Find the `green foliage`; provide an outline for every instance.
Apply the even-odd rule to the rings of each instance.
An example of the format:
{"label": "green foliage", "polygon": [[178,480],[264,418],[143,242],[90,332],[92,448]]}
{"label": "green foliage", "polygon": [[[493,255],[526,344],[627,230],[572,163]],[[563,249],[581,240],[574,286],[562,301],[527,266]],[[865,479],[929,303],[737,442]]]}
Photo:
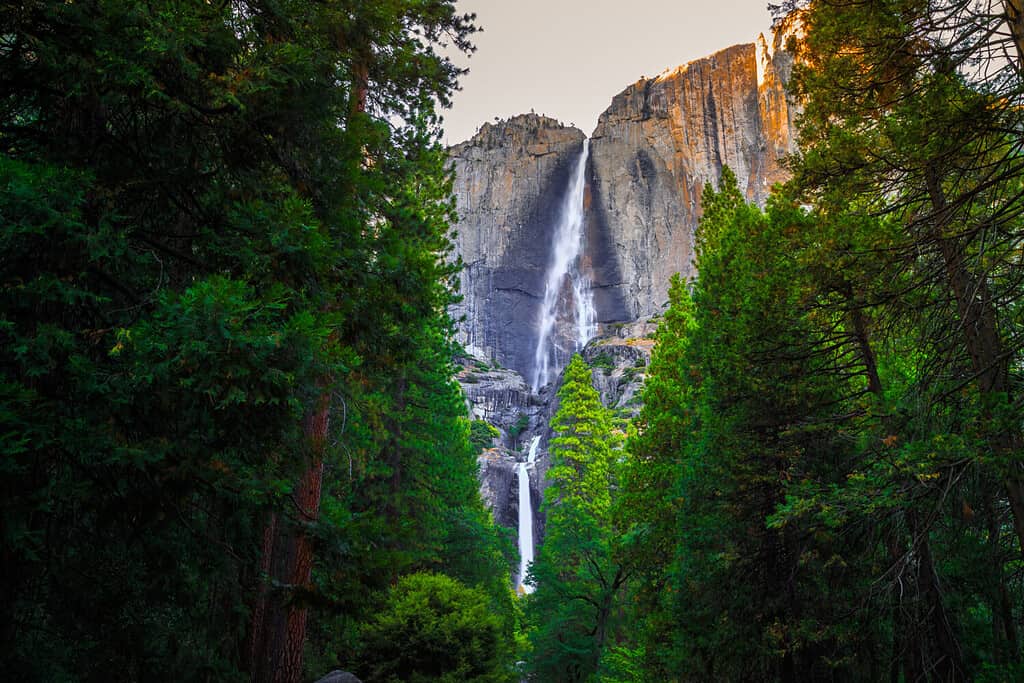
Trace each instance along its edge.
{"label": "green foliage", "polygon": [[478,453],[493,446],[494,439],[500,436],[500,432],[497,428],[483,420],[473,420],[470,424],[470,441]]}
{"label": "green foliage", "polygon": [[411,682],[441,681],[453,683],[465,681],[494,682],[515,680],[507,664],[508,643],[501,619],[493,614],[486,595],[443,575],[420,573],[404,577],[389,591],[383,609],[363,628],[362,675],[367,682]]}
{"label": "green foliage", "polygon": [[508,428],[508,435],[514,440],[529,426],[529,417],[525,414],[520,414],[514,424]]}
{"label": "green foliage", "polygon": [[[791,194],[814,202],[816,254],[815,303],[822,312],[847,322],[870,399],[849,403],[861,419],[846,419],[844,427],[858,447],[837,482],[814,475],[795,488],[774,523],[816,522],[834,529],[870,528],[875,546],[858,549],[857,565],[880,564],[887,572],[877,583],[888,593],[877,609],[881,614],[893,603],[893,668],[909,679],[930,675],[950,680],[974,677],[987,667],[998,670],[1019,656],[1019,609],[1020,583],[1011,578],[1024,541],[1024,464],[1019,457],[1022,437],[1019,407],[1019,282],[1014,276],[1022,224],[1020,186],[1024,171],[1015,130],[1020,127],[1024,86],[1019,68],[1024,44],[1018,22],[1004,31],[1004,13],[1013,3],[893,3],[886,5],[814,2],[805,14],[806,38],[798,45],[804,64],[795,70],[795,83],[806,102]],[[912,582],[904,580],[907,563],[922,567]]]}
{"label": "green foliage", "polygon": [[609,520],[611,491],[615,483],[612,450],[613,442],[608,411],[602,406],[597,392],[591,384],[590,369],[578,354],[573,357],[565,371],[563,383],[558,392],[559,408],[550,425],[555,435],[549,445],[552,461],[548,476],[551,482],[546,493],[554,505],[569,504],[579,507],[599,521]]}
{"label": "green foliage", "polygon": [[603,352],[596,355],[591,359],[590,364],[592,368],[604,370],[606,375],[614,369],[614,362],[611,356],[607,352]]}
{"label": "green foliage", "polygon": [[545,541],[529,573],[538,589],[527,599],[526,614],[532,651],[529,669],[541,680],[584,681],[596,675],[604,650],[618,639],[616,601],[631,572],[613,557],[618,537],[611,504],[618,485],[618,464],[613,447],[617,444],[611,428],[611,419],[591,383],[591,370],[579,355],[575,355],[566,369],[559,393],[559,409],[550,423],[555,436],[550,442],[551,466],[544,504],[547,519]]}
{"label": "green foliage", "polygon": [[828,340],[831,330],[804,307],[808,272],[796,257],[805,226],[786,204],[773,204],[767,214],[742,202],[734,176],[726,170],[718,192],[706,188],[698,248],[699,277],[690,290],[678,277],[671,285],[670,302],[648,370],[637,434],[631,441],[623,504],[632,511],[626,551],[641,572],[635,586],[638,655],[648,678],[702,678],[747,679],[812,678],[833,670],[855,677],[870,677],[873,629],[848,617],[841,604],[866,582],[855,566],[839,573],[851,548],[838,544],[828,530],[769,526],[768,517],[785,498],[790,482],[828,471],[849,448],[831,424],[831,411],[848,383],[828,374],[838,356]]}
{"label": "green foliage", "polygon": [[937,27],[976,11],[966,3],[932,4],[811,3],[797,80],[807,102],[793,184],[775,194],[765,212],[744,204],[733,174],[725,170],[718,191],[706,189],[697,247],[699,276],[689,290],[676,279],[648,373],[642,412],[630,445],[622,501],[632,512],[623,552],[638,566],[632,615],[637,635],[630,648],[647,679],[842,679],[964,680],[993,674],[1011,679],[1019,657],[1021,500],[1020,417],[1010,403],[1019,383],[1018,300],[1011,245],[1019,241],[1021,166],[1005,131],[1019,124],[1020,77],[981,84],[956,67],[959,50],[976,50],[981,32],[959,44]]}
{"label": "green foliage", "polygon": [[[261,679],[246,636],[264,594],[285,610],[310,609],[307,653],[317,668],[348,651],[376,591],[408,572],[439,569],[482,591],[509,638],[513,616],[507,575],[510,551],[478,497],[474,448],[454,370],[448,303],[452,302],[449,228],[454,216],[451,180],[433,108],[448,101],[460,70],[441,54],[441,43],[466,51],[473,26],[446,1],[306,3],[64,2],[47,0],[0,9],[3,27],[0,182],[0,485],[4,498],[1,608],[6,616],[0,650],[6,676],[21,680],[161,679],[194,680]],[[312,578],[292,579],[278,567],[289,553],[267,542],[307,538],[314,553]],[[325,433],[311,427],[325,405]],[[322,490],[309,482],[323,468]]]}

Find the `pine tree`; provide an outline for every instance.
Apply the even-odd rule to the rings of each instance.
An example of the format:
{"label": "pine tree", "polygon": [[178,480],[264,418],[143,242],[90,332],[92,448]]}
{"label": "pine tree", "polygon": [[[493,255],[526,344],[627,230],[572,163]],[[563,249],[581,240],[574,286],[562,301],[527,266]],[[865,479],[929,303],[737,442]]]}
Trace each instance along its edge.
{"label": "pine tree", "polygon": [[702,199],[705,210],[698,234],[698,276],[691,295],[680,280],[673,281],[670,310],[660,327],[636,436],[630,441],[626,498],[636,509],[626,552],[636,555],[643,570],[636,584],[639,657],[648,676],[665,678],[784,679],[824,676],[828,661],[854,675],[869,675],[873,631],[840,616],[844,608],[835,609],[862,578],[855,572],[838,575],[829,566],[841,562],[845,552],[829,529],[771,525],[772,515],[787,499],[790,481],[815,473],[835,477],[830,467],[847,449],[830,421],[842,382],[827,371],[844,353],[828,340],[829,320],[811,315],[806,306],[808,272],[796,257],[802,234],[787,205],[772,205],[767,214],[743,202],[733,175],[725,170],[718,192],[708,186]]}
{"label": "pine tree", "polygon": [[874,360],[875,425],[864,430],[860,459],[845,484],[831,495],[798,495],[808,509],[844,509],[875,517],[881,512],[869,499],[885,492],[886,560],[893,621],[893,669],[909,679],[934,671],[947,681],[972,677],[980,660],[991,657],[991,666],[1015,666],[1020,646],[1009,573],[1008,557],[1024,551],[1021,439],[1018,398],[1020,345],[1016,312],[1021,294],[1016,255],[1021,233],[1021,163],[1019,130],[1024,83],[1019,73],[1020,37],[1012,3],[951,1],[935,3],[811,2],[805,14],[806,36],[795,45],[804,65],[796,69],[795,83],[806,104],[793,191],[803,201],[812,201],[823,226],[861,226],[848,236],[834,231],[824,253],[861,281],[844,293],[835,290],[836,277],[821,283],[847,300],[847,312],[863,312],[860,357]]}
{"label": "pine tree", "polygon": [[[126,678],[299,680],[304,649],[333,664],[339,656],[321,621],[362,621],[380,581],[372,548],[387,546],[403,556],[399,570],[442,569],[489,588],[495,609],[508,610],[509,590],[498,590],[506,566],[475,487],[475,470],[457,386],[451,382],[449,229],[454,207],[434,107],[448,102],[460,71],[439,49],[470,50],[471,18],[458,15],[450,2],[258,2],[206,3],[43,0],[0,8],[5,47],[0,52],[0,214],[0,432],[3,436],[3,552],[4,671],[21,680]],[[352,591],[335,593],[338,572],[356,580]],[[460,552],[478,552],[485,561],[467,569]],[[316,610],[312,640],[306,636],[309,610]]]}
{"label": "pine tree", "polygon": [[630,569],[616,560],[617,529],[613,517],[613,502],[619,491],[619,457],[609,416],[592,384],[590,368],[577,353],[565,370],[563,383],[558,393],[559,407],[550,425],[555,435],[550,444],[552,466],[548,473],[550,484],[545,493],[546,535],[537,559],[530,571],[531,580],[538,588],[528,599],[527,610],[532,651],[531,670],[542,680],[583,681],[596,674],[603,654],[615,639],[616,598],[629,578]]}

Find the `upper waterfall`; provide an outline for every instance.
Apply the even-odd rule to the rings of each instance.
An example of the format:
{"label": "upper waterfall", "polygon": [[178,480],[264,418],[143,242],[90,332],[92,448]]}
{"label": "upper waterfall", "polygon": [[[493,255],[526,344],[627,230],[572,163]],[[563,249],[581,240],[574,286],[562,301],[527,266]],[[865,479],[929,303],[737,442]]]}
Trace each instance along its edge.
{"label": "upper waterfall", "polygon": [[[465,264],[458,283],[463,299],[452,308],[460,343],[481,357],[493,359],[522,374],[528,386],[553,381],[579,343],[572,288],[566,284],[559,290],[552,248],[566,201],[574,198],[577,208],[585,196],[585,246],[574,260],[590,281],[595,321],[611,325],[655,318],[664,313],[671,275],[694,278],[694,232],[701,214],[701,196],[706,183],[716,184],[725,165],[736,174],[745,199],[763,206],[773,184],[787,180],[789,174],[779,159],[795,152],[796,122],[800,107],[785,88],[793,69],[793,56],[785,50],[785,30],[766,40],[732,46],[651,79],[642,78],[615,95],[590,136],[584,170],[579,163],[585,132],[533,113],[482,125],[476,136],[451,148],[458,215],[455,255]],[[558,323],[552,321],[552,309],[561,295]],[[552,275],[556,286],[545,286]],[[555,345],[564,349],[551,356]]]}
{"label": "upper waterfall", "polygon": [[[537,343],[534,356],[534,370],[532,387],[535,391],[550,382],[552,372],[556,372],[567,362],[571,353],[582,349],[596,331],[595,314],[590,282],[581,272],[580,258],[583,253],[586,171],[589,154],[589,140],[585,140],[564,198],[554,234],[550,262],[547,270],[543,302],[539,312]],[[559,336],[556,327],[559,320],[572,323],[572,333]]]}

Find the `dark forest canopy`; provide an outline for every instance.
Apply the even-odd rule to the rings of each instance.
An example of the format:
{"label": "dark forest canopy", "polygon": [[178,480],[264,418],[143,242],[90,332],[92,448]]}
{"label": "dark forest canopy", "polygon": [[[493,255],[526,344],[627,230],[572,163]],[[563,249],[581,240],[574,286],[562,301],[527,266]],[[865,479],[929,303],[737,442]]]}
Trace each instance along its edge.
{"label": "dark forest canopy", "polygon": [[566,372],[551,430],[546,542],[531,570],[537,592],[514,599],[508,578],[515,559],[478,494],[476,451],[494,436],[471,427],[453,369],[451,228],[455,210],[435,108],[448,102],[460,74],[443,50],[470,51],[474,20],[442,0],[150,2],[34,0],[0,7],[0,612],[0,670],[18,681],[300,681],[343,667],[368,680],[514,681],[523,673],[537,681],[809,680],[996,681],[1024,680],[1024,338],[1022,245],[1024,241],[1024,14],[1018,0],[815,0],[798,4],[793,93],[804,107],[791,179],[763,208],[747,205],[730,170],[704,192],[694,282],[673,281],[636,421],[624,426],[601,406],[587,366],[575,357]]}
{"label": "dark forest canopy", "polygon": [[[471,50],[472,20],[441,0],[390,0],[386,2],[29,0],[0,8],[0,425],[2,518],[0,667],[8,680],[300,680],[377,656],[357,635],[398,577],[418,571],[442,573],[464,586],[444,589],[488,602],[488,626],[512,635],[508,558],[477,492],[475,460],[459,389],[451,378],[449,229],[454,210],[433,107],[448,102],[460,72],[440,50]],[[510,652],[493,638],[486,680],[509,676]]]}

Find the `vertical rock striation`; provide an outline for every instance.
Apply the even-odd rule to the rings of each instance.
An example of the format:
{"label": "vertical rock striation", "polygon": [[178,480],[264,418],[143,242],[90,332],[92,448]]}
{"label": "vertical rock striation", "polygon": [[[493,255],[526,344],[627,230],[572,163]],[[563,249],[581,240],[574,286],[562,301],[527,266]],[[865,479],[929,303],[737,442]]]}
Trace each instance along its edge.
{"label": "vertical rock striation", "polygon": [[[668,282],[674,272],[693,276],[693,244],[704,184],[718,182],[724,164],[732,168],[749,200],[764,203],[773,183],[786,179],[779,160],[794,150],[796,109],[785,93],[793,58],[781,49],[788,33],[800,30],[792,20],[781,21],[771,47],[763,37],[633,84],[612,99],[591,138],[584,193],[585,230],[579,272],[590,284],[596,319],[603,331],[584,351],[604,403],[623,417],[635,415],[653,340],[647,319],[661,313],[667,300]],[[530,472],[535,538],[543,536],[543,515],[537,509],[549,465],[549,420],[557,409],[557,381],[536,395],[524,379],[533,377],[541,308],[559,215],[585,135],[550,118],[529,114],[483,126],[473,138],[448,150],[456,176],[454,187],[459,218],[455,248],[465,265],[459,279],[463,300],[451,311],[458,322],[458,339],[472,355],[459,375],[472,414],[500,428],[503,444],[480,457],[482,490],[500,525],[516,527],[519,502],[515,471],[525,454],[521,447],[536,435],[541,437],[537,462]],[[571,329],[553,332],[557,339],[574,339]]]}
{"label": "vertical rock striation", "polygon": [[[614,273],[597,270],[592,279],[596,289],[606,291],[601,300],[623,303],[620,320],[634,320],[659,313],[666,302],[669,277],[676,272],[692,275],[693,235],[701,210],[701,194],[705,182],[717,183],[723,166],[728,165],[736,174],[749,200],[763,204],[773,183],[786,179],[778,159],[794,151],[794,108],[784,92],[793,59],[780,48],[785,34],[779,31],[770,50],[763,36],[755,43],[734,46],[651,79],[642,79],[614,97],[610,106],[601,116],[592,137],[591,205],[587,223],[591,231],[609,235],[617,267]],[[599,255],[594,258],[607,261],[611,255]]]}
{"label": "vertical rock striation", "polygon": [[574,161],[579,157],[585,137],[582,131],[531,113],[494,124],[484,124],[475,137],[448,150],[456,173],[455,193],[459,218],[455,246],[465,265],[460,277],[461,303],[452,310],[455,320],[463,319],[458,326],[458,339],[474,355],[494,359],[528,377],[532,376],[539,310],[544,294],[545,274],[550,258],[552,236]]}

